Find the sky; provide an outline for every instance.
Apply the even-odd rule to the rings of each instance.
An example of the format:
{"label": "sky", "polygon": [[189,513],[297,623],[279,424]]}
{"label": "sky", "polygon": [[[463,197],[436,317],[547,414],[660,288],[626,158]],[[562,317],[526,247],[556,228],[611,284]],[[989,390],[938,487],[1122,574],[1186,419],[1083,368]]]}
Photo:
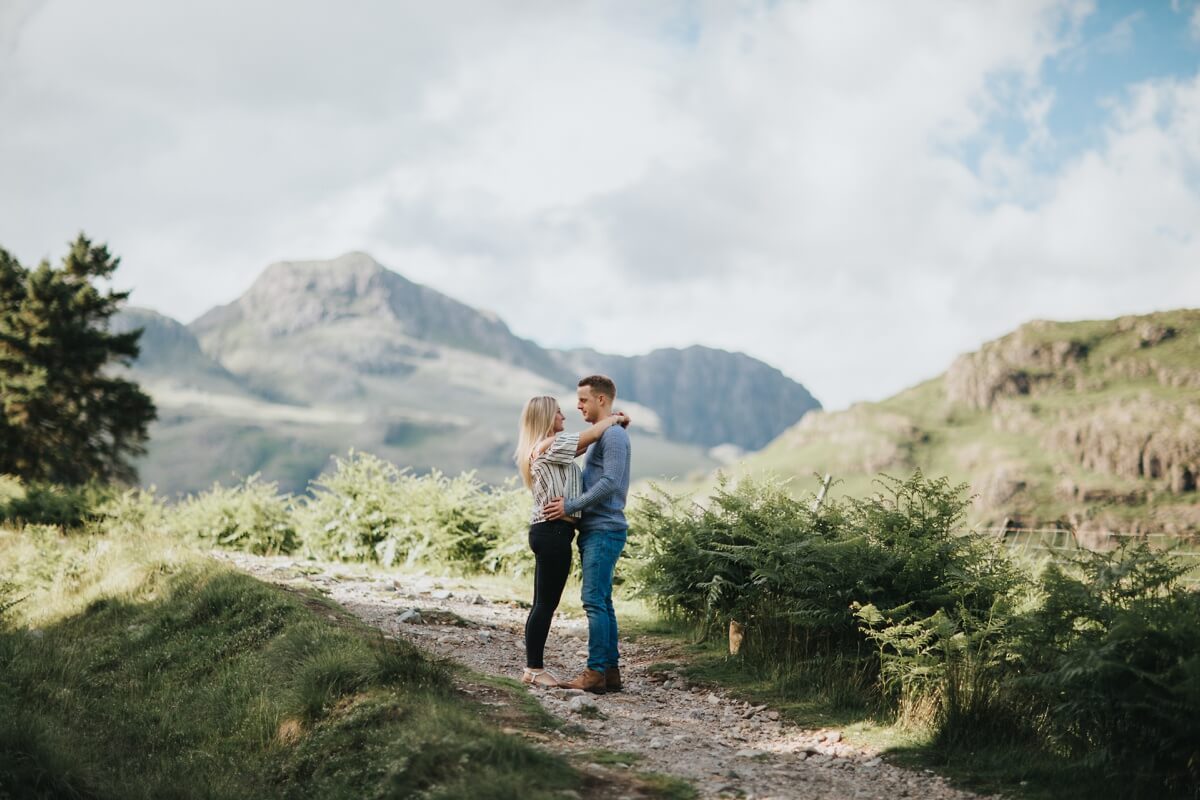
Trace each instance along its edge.
{"label": "sky", "polygon": [[59,257],[81,229],[123,258],[116,280],[132,301],[187,322],[244,291],[268,263],[365,251],[393,270],[504,318],[516,333],[553,347],[587,346],[625,355],[697,343],[749,353],[805,384],[829,409],[882,398],[943,371],[955,357],[1032,319],[1086,319],[1200,305],[1200,7],[1195,0],[1011,0],[995,3],[806,0],[765,2],[355,1],[0,0],[0,245],[28,265]]}

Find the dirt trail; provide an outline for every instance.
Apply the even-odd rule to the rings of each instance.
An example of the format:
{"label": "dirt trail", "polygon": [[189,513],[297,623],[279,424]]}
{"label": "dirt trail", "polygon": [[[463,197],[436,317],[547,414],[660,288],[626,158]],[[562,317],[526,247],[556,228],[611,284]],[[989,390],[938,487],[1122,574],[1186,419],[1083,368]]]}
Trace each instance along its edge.
{"label": "dirt trail", "polygon": [[[905,797],[956,800],[979,796],[949,786],[938,776],[885,764],[876,752],[841,741],[838,731],[804,729],[778,720],[778,713],[766,707],[753,707],[717,692],[689,685],[681,675],[646,669],[669,658],[670,647],[643,640],[621,643],[625,692],[590,697],[566,690],[533,690],[547,712],[570,723],[541,743],[579,763],[576,754],[600,750],[637,754],[636,768],[680,777],[693,784],[702,798],[854,798],[888,800]],[[470,592],[446,591],[433,579],[360,575],[340,565],[320,565],[283,557],[269,558],[215,552],[213,556],[257,577],[277,584],[316,586],[368,624],[411,641],[428,652],[455,660],[478,672],[517,678],[523,663],[522,631],[527,610]],[[546,650],[546,666],[559,677],[573,677],[585,661],[587,631],[583,619],[556,620]],[[420,621],[401,621],[412,607],[424,612]],[[456,624],[451,614],[469,622]]]}

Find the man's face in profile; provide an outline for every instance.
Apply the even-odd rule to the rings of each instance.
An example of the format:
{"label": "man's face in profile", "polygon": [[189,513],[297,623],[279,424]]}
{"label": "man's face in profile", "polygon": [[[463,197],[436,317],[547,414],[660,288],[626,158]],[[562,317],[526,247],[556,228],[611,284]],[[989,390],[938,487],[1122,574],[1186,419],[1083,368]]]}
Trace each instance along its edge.
{"label": "man's face in profile", "polygon": [[578,401],[577,406],[586,422],[594,424],[604,417],[608,413],[604,401],[608,399],[603,395],[596,393],[591,386],[579,386],[577,392]]}

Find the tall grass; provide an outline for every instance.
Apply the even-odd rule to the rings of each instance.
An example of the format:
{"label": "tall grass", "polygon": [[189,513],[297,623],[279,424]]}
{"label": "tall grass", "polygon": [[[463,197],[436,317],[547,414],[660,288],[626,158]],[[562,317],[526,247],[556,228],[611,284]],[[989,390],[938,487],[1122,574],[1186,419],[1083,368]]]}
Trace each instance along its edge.
{"label": "tall grass", "polygon": [[51,529],[27,528],[24,532],[0,531],[0,561],[7,573],[0,588],[0,797],[145,798],[439,797],[444,798],[550,798],[578,787],[579,779],[563,762],[489,726],[476,708],[457,696],[447,671],[402,642],[381,638],[316,596],[289,593],[219,567],[166,534],[63,535]]}

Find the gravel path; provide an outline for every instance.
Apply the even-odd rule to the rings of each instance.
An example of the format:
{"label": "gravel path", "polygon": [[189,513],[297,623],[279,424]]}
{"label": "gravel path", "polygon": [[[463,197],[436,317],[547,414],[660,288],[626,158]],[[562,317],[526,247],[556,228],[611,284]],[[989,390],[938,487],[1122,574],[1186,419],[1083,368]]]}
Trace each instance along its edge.
{"label": "gravel path", "polygon": [[[598,750],[637,754],[636,768],[677,776],[693,784],[702,798],[731,797],[762,800],[770,798],[854,798],[888,800],[905,797],[955,800],[979,796],[949,786],[939,777],[886,764],[875,751],[843,742],[839,731],[804,729],[779,720],[779,713],[688,684],[680,674],[647,669],[670,658],[670,647],[641,640],[622,643],[624,692],[597,697],[563,689],[531,690],[548,712],[571,723],[541,743],[567,756]],[[522,631],[527,610],[509,602],[497,602],[472,592],[449,591],[432,578],[395,578],[355,572],[341,565],[321,565],[282,557],[268,558],[216,552],[213,556],[261,579],[281,584],[315,586],[370,625],[411,641],[428,652],[457,661],[478,672],[518,678],[523,664]],[[586,657],[586,623],[581,619],[556,619],[547,647],[546,666],[562,679],[575,676]],[[406,611],[419,608],[419,619]]]}

